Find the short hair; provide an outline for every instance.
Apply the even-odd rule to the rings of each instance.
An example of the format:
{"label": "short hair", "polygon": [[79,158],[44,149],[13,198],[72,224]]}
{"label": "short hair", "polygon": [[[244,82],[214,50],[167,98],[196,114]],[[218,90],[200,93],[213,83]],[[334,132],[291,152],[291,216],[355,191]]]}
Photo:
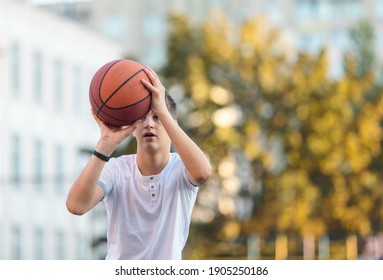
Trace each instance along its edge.
{"label": "short hair", "polygon": [[165,99],[166,105],[171,115],[174,119],[177,119],[177,106],[174,100],[170,94],[169,94],[168,90],[165,90]]}

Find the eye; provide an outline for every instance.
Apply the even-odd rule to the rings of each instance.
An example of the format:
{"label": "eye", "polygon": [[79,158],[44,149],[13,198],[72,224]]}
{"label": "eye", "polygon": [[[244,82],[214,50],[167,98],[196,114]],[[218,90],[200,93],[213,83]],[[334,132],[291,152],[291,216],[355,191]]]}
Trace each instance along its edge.
{"label": "eye", "polygon": [[157,121],[158,119],[159,121],[159,118],[156,114],[155,116],[154,114],[153,119]]}

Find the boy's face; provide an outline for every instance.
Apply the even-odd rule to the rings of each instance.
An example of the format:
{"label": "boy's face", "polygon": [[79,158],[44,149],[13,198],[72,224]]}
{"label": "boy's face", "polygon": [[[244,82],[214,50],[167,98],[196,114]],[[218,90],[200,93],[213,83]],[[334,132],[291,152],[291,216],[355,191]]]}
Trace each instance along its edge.
{"label": "boy's face", "polygon": [[137,139],[137,145],[142,149],[152,152],[161,149],[168,149],[170,152],[170,147],[171,141],[161,122],[158,117],[159,116],[154,115],[152,111],[148,111],[150,112],[143,118],[142,117],[142,122],[138,124],[136,128],[133,132],[133,136]]}

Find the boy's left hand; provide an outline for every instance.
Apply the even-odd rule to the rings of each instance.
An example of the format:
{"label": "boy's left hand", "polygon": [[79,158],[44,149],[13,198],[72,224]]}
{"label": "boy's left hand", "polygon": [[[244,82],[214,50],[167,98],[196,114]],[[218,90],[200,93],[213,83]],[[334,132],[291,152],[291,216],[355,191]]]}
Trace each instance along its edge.
{"label": "boy's left hand", "polygon": [[164,112],[167,112],[167,108],[165,98],[165,88],[162,84],[158,76],[150,67],[146,66],[145,66],[144,70],[150,80],[150,82],[143,79],[141,81],[148,90],[152,92],[152,97],[151,110],[152,110],[154,114],[159,115]]}

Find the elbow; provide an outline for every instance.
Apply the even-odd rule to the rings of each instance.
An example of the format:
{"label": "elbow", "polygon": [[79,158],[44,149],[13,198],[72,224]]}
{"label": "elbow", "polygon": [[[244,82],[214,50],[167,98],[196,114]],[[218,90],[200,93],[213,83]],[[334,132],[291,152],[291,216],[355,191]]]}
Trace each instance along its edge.
{"label": "elbow", "polygon": [[78,206],[78,204],[73,202],[68,199],[66,202],[66,205],[67,209],[71,214],[80,216],[85,214],[87,212],[83,210]]}
{"label": "elbow", "polygon": [[208,181],[212,174],[212,168],[210,164],[208,166],[204,168],[199,171],[198,175],[193,178],[196,185],[202,185],[206,183]]}

